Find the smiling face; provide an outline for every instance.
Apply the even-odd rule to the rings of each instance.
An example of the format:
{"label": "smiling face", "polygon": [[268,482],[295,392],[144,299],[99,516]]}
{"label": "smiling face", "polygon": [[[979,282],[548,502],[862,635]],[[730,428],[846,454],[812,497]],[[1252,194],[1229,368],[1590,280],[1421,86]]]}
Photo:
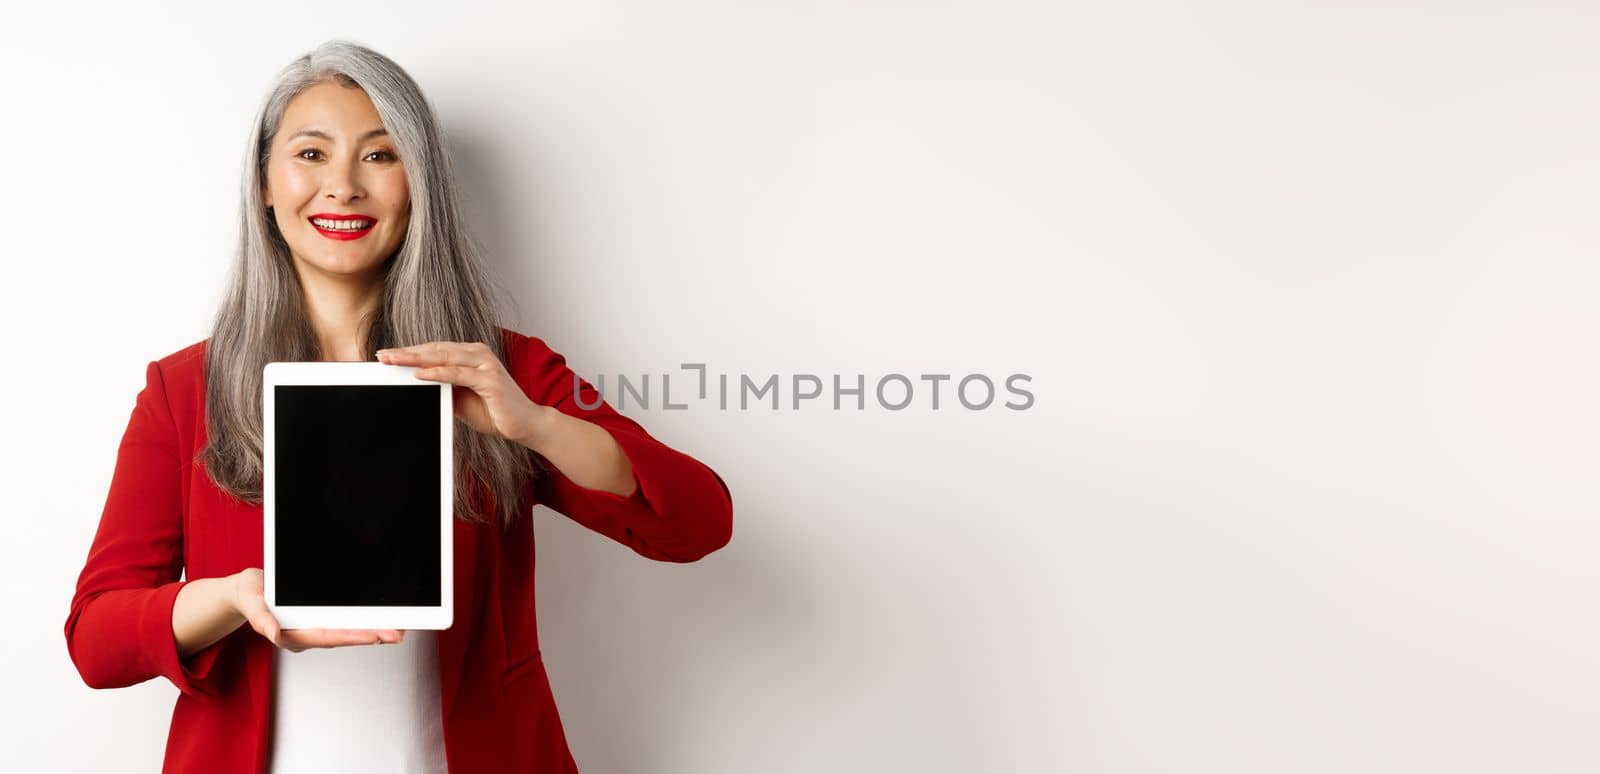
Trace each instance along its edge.
{"label": "smiling face", "polygon": [[409,219],[409,191],[404,168],[372,102],[360,88],[327,82],[306,89],[288,103],[276,135],[272,138],[262,195],[291,251],[301,278],[309,271],[337,279],[365,281],[374,277],[403,240]]}

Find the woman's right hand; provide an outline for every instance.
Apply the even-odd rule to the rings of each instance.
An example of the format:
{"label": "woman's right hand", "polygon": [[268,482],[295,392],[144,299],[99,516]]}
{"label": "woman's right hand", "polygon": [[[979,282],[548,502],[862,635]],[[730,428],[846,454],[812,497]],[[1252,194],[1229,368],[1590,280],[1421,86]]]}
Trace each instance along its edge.
{"label": "woman's right hand", "polygon": [[281,629],[265,603],[264,592],[264,574],[261,568],[248,568],[233,575],[233,607],[255,631],[278,647],[294,652],[299,652],[308,648],[326,648],[343,646],[401,642],[405,633],[400,630],[364,630],[311,628],[307,629]]}

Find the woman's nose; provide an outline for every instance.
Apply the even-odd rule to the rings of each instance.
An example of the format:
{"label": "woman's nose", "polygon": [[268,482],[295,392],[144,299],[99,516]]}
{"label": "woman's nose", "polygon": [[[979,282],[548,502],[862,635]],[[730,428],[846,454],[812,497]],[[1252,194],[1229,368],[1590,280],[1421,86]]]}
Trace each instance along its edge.
{"label": "woman's nose", "polygon": [[360,183],[357,165],[352,161],[331,163],[327,168],[328,174],[324,182],[324,188],[328,197],[337,201],[345,201],[362,196],[364,192]]}

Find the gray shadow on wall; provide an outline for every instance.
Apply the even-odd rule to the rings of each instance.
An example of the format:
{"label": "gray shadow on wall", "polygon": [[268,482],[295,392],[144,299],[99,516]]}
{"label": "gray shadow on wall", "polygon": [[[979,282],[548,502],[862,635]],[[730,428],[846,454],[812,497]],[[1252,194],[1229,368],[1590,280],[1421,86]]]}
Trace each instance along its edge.
{"label": "gray shadow on wall", "polygon": [[[548,254],[539,237],[546,232],[541,226],[538,209],[530,203],[515,201],[515,194],[505,186],[499,176],[505,173],[503,165],[496,167],[494,149],[472,138],[471,132],[452,126],[445,142],[453,170],[458,201],[469,236],[480,248],[492,279],[499,283],[495,290],[508,318],[500,323],[530,334],[542,320],[528,318],[527,310],[541,311],[556,299],[540,297],[549,290],[537,280],[537,257]],[[530,172],[525,168],[518,171],[523,174]]]}
{"label": "gray shadow on wall", "polygon": [[[713,464],[728,483],[735,504],[733,542],[692,566],[654,562],[546,508],[534,508],[540,642],[569,745],[581,770],[595,774],[683,770],[685,764],[674,765],[672,751],[718,744],[720,739],[695,717],[793,713],[797,696],[784,695],[814,673],[815,614],[813,578],[781,575],[763,556],[782,556],[783,545],[759,546],[747,526],[765,521],[749,507],[748,484]],[[541,182],[537,169],[507,169],[495,149],[473,142],[471,127],[451,126],[448,144],[465,215],[508,302],[508,326],[542,337],[547,330],[582,329],[584,320],[553,320],[563,310],[602,309],[614,299],[561,299],[539,277],[542,262],[562,260],[546,249],[538,209],[507,189],[505,175]],[[579,371],[617,372],[551,339]],[[660,441],[697,457],[691,443],[680,447],[636,414],[635,419]],[[761,706],[696,710],[720,699],[748,702],[753,694]]]}

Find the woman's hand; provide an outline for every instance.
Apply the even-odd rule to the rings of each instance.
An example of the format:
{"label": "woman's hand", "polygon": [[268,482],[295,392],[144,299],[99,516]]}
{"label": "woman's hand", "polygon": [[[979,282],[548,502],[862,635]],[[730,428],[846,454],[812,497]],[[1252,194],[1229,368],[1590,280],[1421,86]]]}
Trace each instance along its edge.
{"label": "woman's hand", "polygon": [[534,403],[514,381],[489,346],[479,342],[467,343],[436,341],[408,347],[380,350],[377,354],[379,361],[386,364],[418,367],[416,376],[425,380],[446,382],[453,385],[454,414],[476,431],[502,437],[527,445],[527,440],[550,408]]}
{"label": "woman's hand", "polygon": [[248,568],[230,577],[233,581],[233,608],[260,634],[276,646],[294,652],[299,652],[308,648],[327,648],[341,646],[400,642],[405,632],[398,630],[295,629],[282,630],[265,603],[263,570],[259,568]]}

